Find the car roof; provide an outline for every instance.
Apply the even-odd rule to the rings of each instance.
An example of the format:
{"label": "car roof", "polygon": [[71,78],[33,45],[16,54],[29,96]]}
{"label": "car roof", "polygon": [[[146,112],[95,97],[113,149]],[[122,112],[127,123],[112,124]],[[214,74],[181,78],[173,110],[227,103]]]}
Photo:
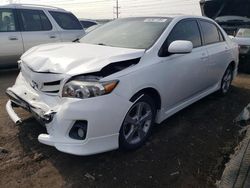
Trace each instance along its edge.
{"label": "car roof", "polygon": [[176,23],[184,19],[200,19],[209,21],[216,24],[217,25],[218,25],[215,21],[207,17],[202,16],[190,15],[182,15],[176,14],[176,15],[160,16],[148,16],[132,17],[120,18],[120,20],[126,20],[143,19],[165,19],[174,23]]}
{"label": "car roof", "polygon": [[64,9],[52,6],[43,5],[31,4],[17,4],[13,3],[15,4],[11,4],[1,5],[0,7],[3,8],[12,8],[27,9],[41,9],[52,10],[56,11],[54,10],[65,12],[69,12],[65,10]]}
{"label": "car roof", "polygon": [[215,22],[213,20],[209,18],[204,16],[194,15],[177,15],[172,18],[183,19],[191,18],[198,19],[203,19],[206,20]]}
{"label": "car roof", "polygon": [[215,22],[214,21],[207,17],[195,15],[190,15],[174,14],[170,14],[172,15],[162,16],[144,16],[136,17],[132,17],[120,18],[123,19],[127,19],[131,18],[132,19],[143,18],[147,19],[148,18],[166,19],[170,19],[175,20],[173,19],[177,20],[176,19],[178,20],[191,18],[198,19],[202,19],[210,21],[211,21]]}

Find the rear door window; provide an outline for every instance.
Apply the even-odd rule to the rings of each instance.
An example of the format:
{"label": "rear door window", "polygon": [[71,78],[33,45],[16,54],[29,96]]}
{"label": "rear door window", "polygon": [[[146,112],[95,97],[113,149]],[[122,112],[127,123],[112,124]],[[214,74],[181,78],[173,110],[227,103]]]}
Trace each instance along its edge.
{"label": "rear door window", "polygon": [[212,23],[205,21],[200,21],[200,24],[203,32],[204,44],[207,45],[220,42],[224,40],[220,34],[218,29],[216,25]]}
{"label": "rear door window", "polygon": [[68,13],[53,11],[49,11],[50,13],[57,23],[62,29],[69,30],[81,30],[83,29],[82,26],[79,21],[72,13]]}
{"label": "rear door window", "polygon": [[17,30],[16,27],[15,18],[14,13],[12,9],[0,9],[0,32],[13,32]]}
{"label": "rear door window", "polygon": [[52,26],[49,20],[45,14],[42,10],[32,10],[20,9],[20,17],[22,25],[22,30],[25,31],[47,31],[52,30]]}
{"label": "rear door window", "polygon": [[171,32],[167,40],[168,46],[174,41],[179,40],[184,40],[191,41],[193,44],[194,48],[199,47],[202,45],[200,31],[196,20],[185,20],[176,24],[176,25],[172,31]]}

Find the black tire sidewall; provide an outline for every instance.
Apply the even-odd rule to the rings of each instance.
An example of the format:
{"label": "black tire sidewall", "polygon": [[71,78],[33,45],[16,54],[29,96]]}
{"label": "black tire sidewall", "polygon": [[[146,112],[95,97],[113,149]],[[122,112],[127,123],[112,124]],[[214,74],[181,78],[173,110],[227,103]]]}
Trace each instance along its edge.
{"label": "black tire sidewall", "polygon": [[[123,129],[125,125],[123,120],[123,123],[120,129],[119,136],[119,146],[121,149],[128,150],[134,150],[142,146],[147,140],[151,134],[152,133],[152,129],[153,125],[155,122],[156,111],[156,107],[154,102],[152,98],[151,97],[147,95],[143,95],[139,100],[134,103],[128,111],[127,113],[128,113],[129,113],[130,109],[132,109],[137,103],[141,102],[145,102],[150,105],[150,106],[152,110],[152,114],[153,116],[151,124],[146,136],[145,137],[142,141],[136,144],[129,144],[126,140],[124,135],[123,134]],[[126,117],[127,115],[125,116],[124,121]]]}

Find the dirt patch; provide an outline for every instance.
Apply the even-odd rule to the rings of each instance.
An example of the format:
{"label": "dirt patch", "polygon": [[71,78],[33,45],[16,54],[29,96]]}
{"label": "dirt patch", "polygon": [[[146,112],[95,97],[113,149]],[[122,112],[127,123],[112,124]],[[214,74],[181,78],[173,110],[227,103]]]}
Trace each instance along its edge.
{"label": "dirt patch", "polygon": [[156,126],[152,136],[145,146],[138,150],[133,152],[123,152],[118,150],[98,155],[86,157],[73,156],[56,151],[55,148],[43,145],[37,141],[37,137],[40,133],[45,132],[45,129],[26,113],[20,110],[21,116],[27,118],[18,128],[8,117],[4,107],[7,99],[4,94],[5,89],[13,83],[17,74],[15,71],[10,73],[0,74],[0,146],[9,151],[0,157],[0,187],[178,187],[215,187],[215,182],[221,177],[225,164],[237,143],[238,128],[234,125],[233,120],[250,101],[250,77],[245,75],[240,75],[238,79],[234,82],[234,86],[229,94],[225,97],[220,98],[215,95],[209,96],[178,113],[161,124]]}

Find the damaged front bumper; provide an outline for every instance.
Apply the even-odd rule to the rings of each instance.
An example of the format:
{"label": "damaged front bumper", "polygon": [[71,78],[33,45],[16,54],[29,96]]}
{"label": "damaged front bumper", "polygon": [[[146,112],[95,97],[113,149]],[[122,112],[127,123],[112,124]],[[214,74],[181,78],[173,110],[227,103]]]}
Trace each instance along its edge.
{"label": "damaged front bumper", "polygon": [[[119,147],[119,130],[127,110],[131,107],[132,103],[128,100],[114,93],[108,95],[81,100],[82,99],[64,98],[54,95],[48,95],[31,87],[31,86],[20,73],[13,87],[7,89],[6,93],[10,99],[6,105],[6,109],[11,119],[16,123],[22,123],[21,118],[19,118],[15,111],[15,107],[20,107],[31,113],[38,121],[45,125],[47,132],[39,135],[38,138],[39,142],[54,147],[60,151],[76,155],[87,155],[99,153],[115,149]],[[83,140],[78,140],[74,139],[70,136],[70,132],[77,121],[83,121],[87,122],[87,127],[86,138]]]}
{"label": "damaged front bumper", "polygon": [[31,113],[41,124],[46,124],[50,123],[53,119],[54,114],[57,113],[52,110],[45,111],[45,109],[41,109],[41,107],[32,105],[27,102],[18,96],[13,92],[9,89],[8,88],[6,92],[7,96],[11,99],[7,102],[6,107],[6,109],[10,117],[16,124],[20,124],[22,121],[15,112],[13,108],[14,107],[20,107]]}

